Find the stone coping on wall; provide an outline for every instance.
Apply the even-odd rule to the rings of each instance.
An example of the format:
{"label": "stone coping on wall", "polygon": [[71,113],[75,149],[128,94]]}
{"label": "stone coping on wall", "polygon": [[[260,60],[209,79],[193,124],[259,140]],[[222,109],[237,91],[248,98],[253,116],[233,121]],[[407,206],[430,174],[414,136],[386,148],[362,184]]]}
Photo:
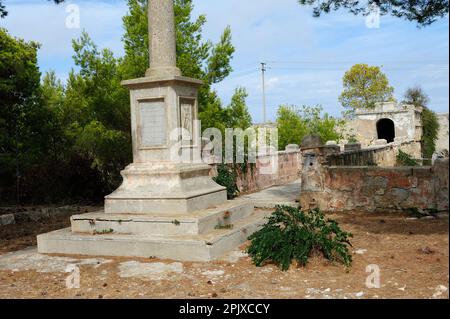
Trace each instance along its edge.
{"label": "stone coping on wall", "polygon": [[421,111],[421,108],[417,108],[416,106],[409,104],[402,104],[404,103],[399,104],[395,102],[386,102],[382,103],[377,103],[374,109],[360,109],[355,112],[355,115],[361,115],[382,114],[405,113],[412,111]]}
{"label": "stone coping on wall", "polygon": [[[344,151],[341,153],[355,153],[367,151],[373,151],[386,149],[391,148],[404,146],[405,145],[417,143],[417,141],[413,140],[404,140],[406,141],[397,142],[393,142],[382,145],[370,145],[361,149],[362,150],[356,150]],[[340,146],[342,145],[337,145]]]}
{"label": "stone coping on wall", "polygon": [[[343,173],[347,173],[358,172],[358,173],[370,176],[372,175],[375,176],[378,174],[385,174],[394,176],[404,176],[418,178],[433,178],[433,166],[407,166],[397,167],[375,166],[325,166],[325,168],[330,173],[338,171]],[[416,187],[412,184],[411,186],[407,184],[406,188],[412,188]]]}

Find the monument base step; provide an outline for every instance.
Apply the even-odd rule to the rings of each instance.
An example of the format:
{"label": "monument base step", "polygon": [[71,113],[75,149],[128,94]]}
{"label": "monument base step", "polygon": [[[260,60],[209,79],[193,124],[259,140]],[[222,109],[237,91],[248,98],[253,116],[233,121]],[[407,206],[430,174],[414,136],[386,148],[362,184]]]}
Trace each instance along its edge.
{"label": "monument base step", "polygon": [[252,214],[254,207],[249,201],[234,200],[210,209],[203,210],[187,214],[177,214],[173,215],[163,214],[105,214],[104,212],[76,215],[71,217],[72,232],[79,233],[97,234],[112,231],[116,234],[151,235],[170,235],[205,234],[217,228],[232,225],[236,222]]}
{"label": "monument base step", "polygon": [[72,232],[70,228],[39,235],[37,239],[39,253],[97,256],[135,257],[169,259],[183,261],[201,261],[205,262],[214,260],[234,249],[247,241],[248,237],[260,228],[265,222],[265,217],[270,213],[265,211],[254,211],[252,214],[234,223],[232,228],[220,228],[212,230],[206,234],[194,235],[189,234],[181,235],[169,235],[159,236],[151,235],[103,234],[96,235]]}

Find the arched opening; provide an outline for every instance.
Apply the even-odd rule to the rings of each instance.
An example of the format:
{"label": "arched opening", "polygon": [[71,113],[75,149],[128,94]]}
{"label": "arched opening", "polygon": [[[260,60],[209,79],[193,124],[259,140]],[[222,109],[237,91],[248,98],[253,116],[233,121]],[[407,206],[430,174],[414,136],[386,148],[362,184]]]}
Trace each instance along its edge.
{"label": "arched opening", "polygon": [[382,119],[377,122],[377,127],[378,139],[383,139],[387,140],[388,144],[394,142],[395,136],[395,126],[393,121],[389,119]]}

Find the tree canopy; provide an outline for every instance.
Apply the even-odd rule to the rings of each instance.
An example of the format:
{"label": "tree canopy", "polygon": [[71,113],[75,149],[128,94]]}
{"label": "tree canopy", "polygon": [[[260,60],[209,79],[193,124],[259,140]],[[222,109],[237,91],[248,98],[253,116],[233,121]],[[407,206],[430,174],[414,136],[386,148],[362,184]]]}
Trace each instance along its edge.
{"label": "tree canopy", "polygon": [[343,78],[343,91],[340,96],[339,100],[343,106],[352,112],[353,111],[359,109],[371,109],[375,108],[376,103],[389,101],[393,100],[393,95],[394,89],[390,85],[387,77],[378,66],[370,66],[366,64],[355,64],[350,70],[346,72]]}
{"label": "tree canopy", "polygon": [[342,131],[343,121],[332,117],[327,113],[323,113],[323,108],[320,106],[304,106],[300,108],[296,106],[281,105],[279,108],[277,113],[278,141],[279,150],[284,150],[288,144],[299,144],[305,136],[312,134],[320,136],[323,141],[338,141],[342,138],[341,131]]}
{"label": "tree canopy", "polygon": [[320,1],[314,0],[298,0],[301,5],[313,6],[313,16],[320,17],[322,13],[328,13],[335,10],[344,9],[355,15],[367,15],[371,13],[371,7],[374,5],[378,6],[381,15],[390,15],[417,23],[418,26],[426,26],[431,24],[448,14],[448,10],[449,4],[448,0],[370,0],[366,1],[350,0],[324,0]]}

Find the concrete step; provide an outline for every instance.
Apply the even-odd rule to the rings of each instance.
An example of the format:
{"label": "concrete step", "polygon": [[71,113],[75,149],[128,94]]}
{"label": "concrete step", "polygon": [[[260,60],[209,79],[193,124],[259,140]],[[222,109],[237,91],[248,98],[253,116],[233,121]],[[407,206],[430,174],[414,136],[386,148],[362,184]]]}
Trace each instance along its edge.
{"label": "concrete step", "polygon": [[206,234],[196,235],[192,234],[155,236],[156,235],[131,235],[114,233],[101,235],[94,235],[71,232],[70,228],[56,231],[38,236],[38,253],[55,254],[110,256],[139,257],[148,258],[152,257],[185,261],[212,261],[231,251],[241,244],[247,241],[248,237],[260,228],[265,222],[265,218],[269,213],[265,211],[255,211],[250,215],[237,221],[232,228],[224,229],[214,229]]}
{"label": "concrete step", "polygon": [[187,234],[188,235],[196,235],[205,234],[213,230],[218,227],[220,228],[232,225],[238,221],[249,216],[253,211],[253,205],[246,201],[229,201],[227,203],[211,209],[185,214],[172,215],[154,214],[106,214],[102,212],[89,214],[76,215],[71,217],[71,229],[73,233],[103,234],[111,232],[115,234],[142,235],[157,235],[166,236]]}

